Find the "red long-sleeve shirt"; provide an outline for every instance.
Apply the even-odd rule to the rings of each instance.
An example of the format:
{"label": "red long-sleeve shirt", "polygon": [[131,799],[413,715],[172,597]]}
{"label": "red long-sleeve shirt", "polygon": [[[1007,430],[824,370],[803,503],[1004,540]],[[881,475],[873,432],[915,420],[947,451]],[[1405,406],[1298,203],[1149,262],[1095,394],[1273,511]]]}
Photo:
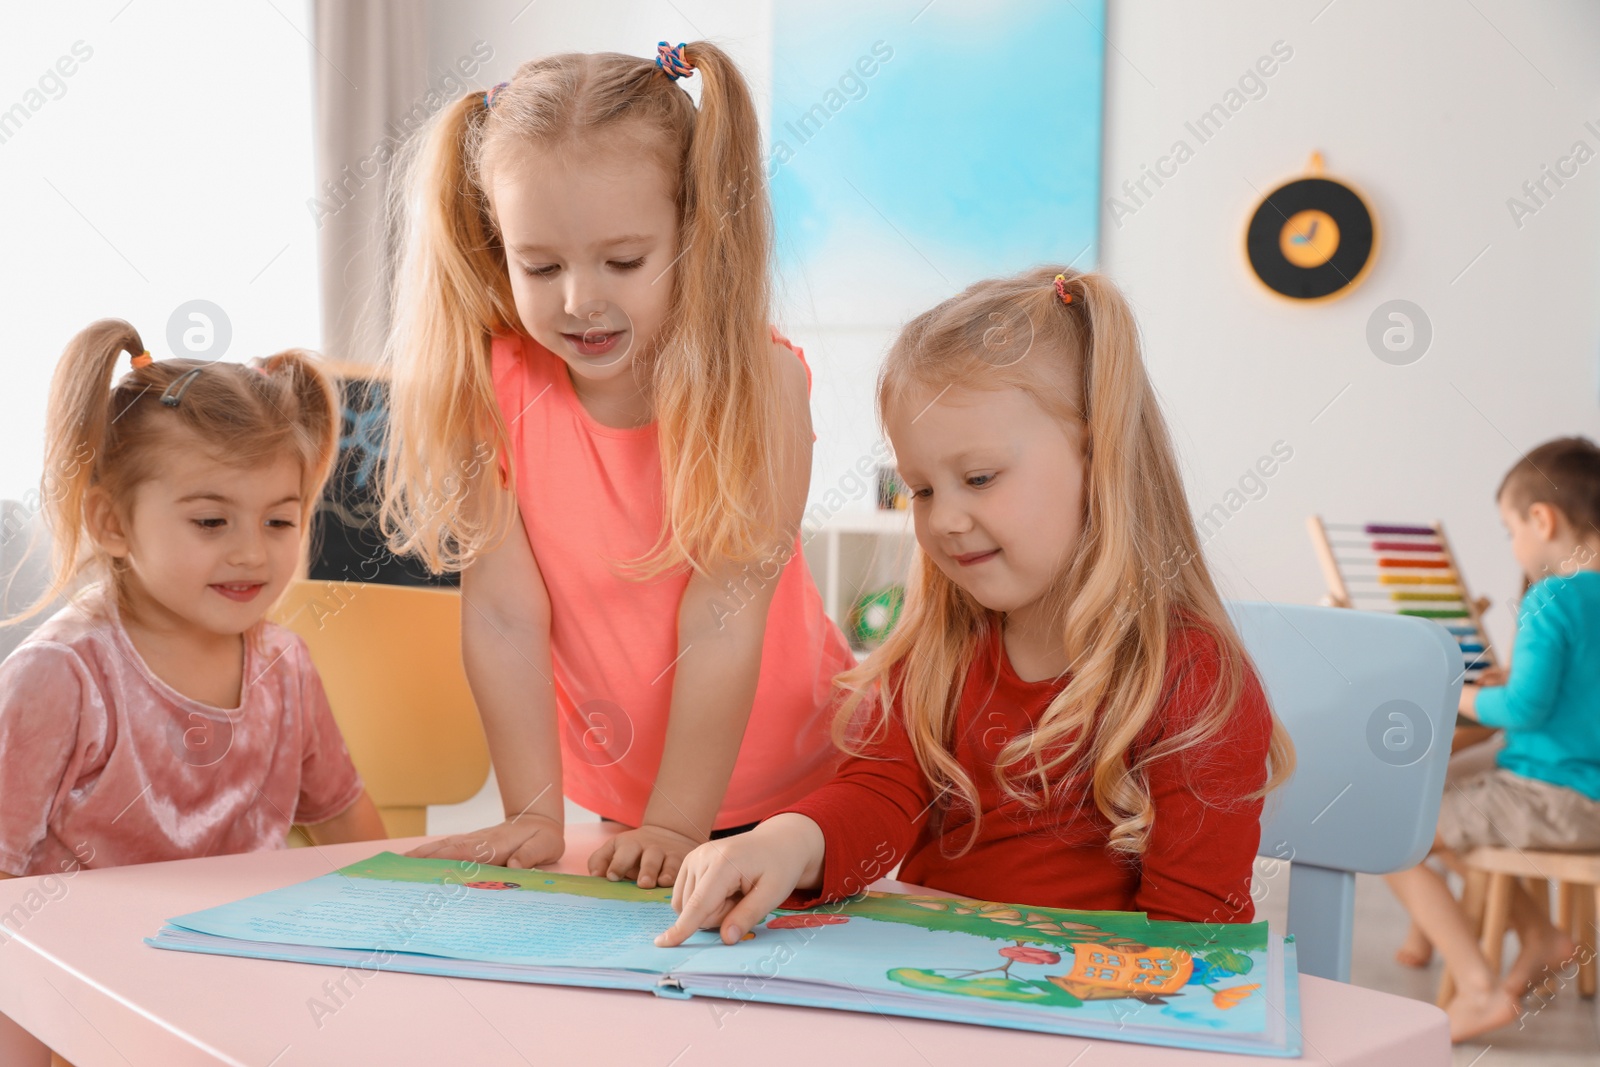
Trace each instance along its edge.
{"label": "red long-sleeve shirt", "polygon": [[[917,765],[897,707],[890,717],[887,736],[861,756],[847,759],[834,780],[785,810],[802,813],[817,822],[826,841],[821,888],[814,892],[797,891],[784,906],[801,907],[858,893],[904,858],[899,879],[978,899],[1089,910],[1144,911],[1153,919],[1243,923],[1252,920],[1251,873],[1260,835],[1261,800],[1242,799],[1262,786],[1273,719],[1257,676],[1246,666],[1244,688],[1226,723],[1206,744],[1152,763],[1146,775],[1155,812],[1146,849],[1138,862],[1118,857],[1107,848],[1111,823],[1096,809],[1086,777],[1074,783],[1069,804],[1033,812],[1003,794],[994,776],[994,759],[1006,741],[1031,728],[1068,679],[1025,682],[1017,676],[1004,652],[999,626],[992,626],[964,683],[958,713],[955,755],[978,789],[982,815],[979,838],[964,855],[953,857],[970,833],[970,815],[963,811],[946,813],[942,827],[929,817],[935,792]],[[1129,752],[1132,757],[1191,723],[1218,680],[1219,656],[1215,638],[1199,628],[1182,627],[1170,639],[1165,695],[1157,714]]]}

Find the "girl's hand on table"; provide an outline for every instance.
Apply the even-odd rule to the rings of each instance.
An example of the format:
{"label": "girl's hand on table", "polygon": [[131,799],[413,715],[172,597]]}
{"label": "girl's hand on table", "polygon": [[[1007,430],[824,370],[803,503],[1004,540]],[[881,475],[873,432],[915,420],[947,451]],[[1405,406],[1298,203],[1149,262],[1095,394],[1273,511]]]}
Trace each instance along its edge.
{"label": "girl's hand on table", "polygon": [[636,829],[627,829],[606,840],[590,856],[588,867],[590,875],[603,876],[614,881],[633,878],[641,889],[673,885],[683,861],[701,842],[674,830],[648,823]]}
{"label": "girl's hand on table", "polygon": [[486,865],[523,869],[538,867],[558,860],[564,852],[564,830],[561,823],[546,816],[525,813],[479,831],[448,836],[419,846],[405,854],[411,857],[467,860]]}

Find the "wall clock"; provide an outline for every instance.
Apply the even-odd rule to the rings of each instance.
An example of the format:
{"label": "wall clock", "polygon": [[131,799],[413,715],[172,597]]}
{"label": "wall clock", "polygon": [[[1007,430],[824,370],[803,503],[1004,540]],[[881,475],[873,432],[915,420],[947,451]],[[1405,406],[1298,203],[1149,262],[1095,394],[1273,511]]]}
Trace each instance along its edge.
{"label": "wall clock", "polygon": [[1365,276],[1375,257],[1378,233],[1374,217],[1364,198],[1348,184],[1325,177],[1320,153],[1312,153],[1307,175],[1278,186],[1264,197],[1251,216],[1245,239],[1246,258],[1254,274],[1272,293],[1300,302],[1332,300],[1351,292]]}

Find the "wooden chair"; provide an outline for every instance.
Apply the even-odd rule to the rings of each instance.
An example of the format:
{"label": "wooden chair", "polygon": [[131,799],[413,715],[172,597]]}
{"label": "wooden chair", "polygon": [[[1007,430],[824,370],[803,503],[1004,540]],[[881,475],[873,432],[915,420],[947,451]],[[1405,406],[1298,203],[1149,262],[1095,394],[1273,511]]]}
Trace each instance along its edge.
{"label": "wooden chair", "polygon": [[347,745],[391,837],[417,836],[426,833],[426,807],[463,802],[481,790],[489,771],[488,749],[460,657],[460,596],[456,590],[301,579],[291,584],[272,617],[305,639]]}
{"label": "wooden chair", "polygon": [[[1550,882],[1557,883],[1556,926],[1568,933],[1579,946],[1577,980],[1581,997],[1594,998],[1597,986],[1596,943],[1596,918],[1600,911],[1600,853],[1574,853],[1479,847],[1463,856],[1467,876],[1462,905],[1479,937],[1483,953],[1493,973],[1500,972],[1505,936],[1508,930],[1511,899],[1516,880],[1520,879],[1536,901],[1548,907]],[[1454,984],[1447,969],[1441,981],[1436,1003],[1445,1006],[1454,995]]]}

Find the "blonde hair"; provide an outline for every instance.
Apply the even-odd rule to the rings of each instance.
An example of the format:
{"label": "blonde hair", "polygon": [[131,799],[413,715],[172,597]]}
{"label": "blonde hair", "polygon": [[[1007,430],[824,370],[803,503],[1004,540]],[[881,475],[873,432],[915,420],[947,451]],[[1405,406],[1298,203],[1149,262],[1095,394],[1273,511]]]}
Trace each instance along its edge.
{"label": "blonde hair", "polygon": [[[86,501],[92,488],[103,491],[117,510],[127,515],[136,487],[157,474],[164,449],[198,446],[229,466],[252,467],[287,454],[301,464],[301,510],[308,525],[337,453],[341,414],[334,389],[308,352],[290,349],[248,365],[187,359],[149,360],[137,330],[121,319],[101,319],[80,332],[69,342],[53,375],[46,418],[45,472],[40,485],[42,508],[53,537],[50,585],[23,613],[5,620],[6,625],[33,617],[84,577],[109,578],[119,605],[127,606],[126,571],[89,536]],[[173,407],[160,402],[170,385],[197,369]],[[135,357],[135,366],[113,385],[114,372],[123,352]]]}
{"label": "blonde hair", "polygon": [[[1120,291],[1103,275],[1049,267],[1002,279],[980,282],[911,321],[898,336],[881,370],[877,392],[880,420],[899,398],[956,387],[1022,390],[1051,414],[1078,429],[1086,461],[1084,520],[1080,540],[1043,601],[1070,662],[1070,678],[1030,732],[1012,738],[996,757],[999,784],[1007,796],[1035,809],[1068,802],[1072,782],[1088,776],[1095,805],[1111,824],[1109,848],[1135,857],[1144,851],[1155,813],[1144,773],[1149,764],[1201,746],[1221,729],[1241,696],[1248,660],[1204,561],[1166,426],[1141,359],[1136,322]],[[917,549],[902,617],[878,650],[836,680],[847,692],[833,727],[837,744],[856,753],[881,736],[892,707],[899,706],[920,769],[941,793],[940,816],[956,802],[972,810],[971,832],[962,853],[977,840],[981,818],[976,787],[953,753],[962,683],[1000,620]],[[1218,681],[1191,724],[1130,755],[1170,697],[1169,650],[1178,629],[1196,630],[1214,643],[1220,657]],[[1294,766],[1288,734],[1274,716],[1269,752],[1270,776],[1254,798],[1281,784]],[[1053,280],[1060,273],[1071,304],[1063,304]],[[876,714],[864,714],[864,702],[875,695]]]}
{"label": "blonde hair", "polygon": [[551,153],[625,126],[669,176],[678,212],[680,246],[668,319],[653,348],[646,389],[659,429],[664,511],[659,538],[646,556],[629,564],[641,579],[686,565],[700,570],[710,560],[753,560],[771,547],[778,523],[776,462],[771,434],[779,408],[769,329],[771,227],[755,111],[745,82],[725,52],[703,41],[683,48],[701,82],[700,108],[650,60],[612,53],[556,55],[523,64],[487,107],[480,92],[448,104],[413,146],[396,212],[402,236],[394,300],[396,317],[384,357],[390,368],[390,423],[380,519],[392,551],[415,554],[434,572],[462,569],[505,534],[511,518],[507,493],[495,493],[489,507],[461,507],[497,473],[476,451],[487,440],[517,476],[491,378],[491,341],[496,333],[522,331],[510,288],[506,255],[487,193],[491,172],[510,148],[532,145]]}

